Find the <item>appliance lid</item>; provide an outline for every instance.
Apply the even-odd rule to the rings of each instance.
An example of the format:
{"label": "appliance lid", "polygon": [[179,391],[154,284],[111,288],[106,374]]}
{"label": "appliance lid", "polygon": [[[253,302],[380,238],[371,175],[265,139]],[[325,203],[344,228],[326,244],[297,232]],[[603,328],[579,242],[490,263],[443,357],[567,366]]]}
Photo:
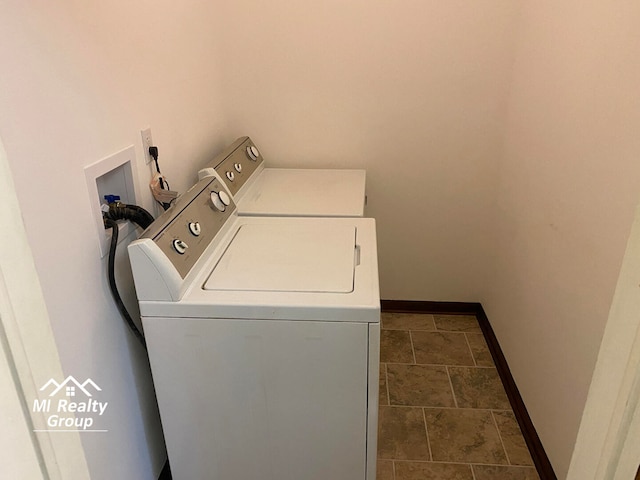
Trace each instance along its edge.
{"label": "appliance lid", "polygon": [[303,216],[362,216],[364,212],[366,174],[365,170],[264,168],[249,189],[238,200],[238,210],[241,215]]}
{"label": "appliance lid", "polygon": [[353,291],[356,255],[356,225],[336,225],[328,229],[326,224],[301,223],[280,225],[260,224],[245,224],[240,227],[202,288],[210,290],[263,291],[333,293],[348,293]]}

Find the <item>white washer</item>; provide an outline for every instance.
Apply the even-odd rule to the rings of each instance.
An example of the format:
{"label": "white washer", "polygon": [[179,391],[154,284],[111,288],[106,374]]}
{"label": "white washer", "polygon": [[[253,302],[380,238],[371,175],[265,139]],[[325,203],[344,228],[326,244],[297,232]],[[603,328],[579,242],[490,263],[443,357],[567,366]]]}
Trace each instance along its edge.
{"label": "white washer", "polygon": [[258,216],[310,216],[333,217],[363,217],[366,200],[365,190],[366,178],[366,171],[357,169],[299,169],[269,168],[265,167],[263,157],[249,137],[241,137],[214,159],[209,167],[200,171],[200,177],[216,174],[225,184],[233,196],[238,208],[239,215]]}
{"label": "white washer", "polygon": [[232,201],[217,178],[204,178],[128,247],[172,473],[177,479],[308,480],[375,480],[380,316],[375,227],[373,218],[305,218],[239,217]]}

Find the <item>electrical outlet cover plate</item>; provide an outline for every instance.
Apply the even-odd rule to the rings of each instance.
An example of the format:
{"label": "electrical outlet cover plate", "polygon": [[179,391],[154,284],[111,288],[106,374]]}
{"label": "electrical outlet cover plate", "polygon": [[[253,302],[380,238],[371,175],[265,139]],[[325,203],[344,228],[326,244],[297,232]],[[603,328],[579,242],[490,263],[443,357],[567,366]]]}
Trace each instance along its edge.
{"label": "electrical outlet cover plate", "polygon": [[[111,194],[120,196],[120,201],[126,204],[136,204],[135,189],[135,170],[133,166],[135,159],[135,147],[131,146],[84,168],[91,207],[100,247],[101,257],[108,255],[111,238],[111,230],[104,229],[101,206],[104,202],[104,195]],[[123,241],[135,228],[131,222],[119,222],[119,242]]]}
{"label": "electrical outlet cover plate", "polygon": [[143,153],[145,160],[145,164],[149,164],[151,162],[152,158],[149,152],[149,147],[153,146],[153,143],[150,126],[145,129],[141,130],[142,143],[143,147]]}

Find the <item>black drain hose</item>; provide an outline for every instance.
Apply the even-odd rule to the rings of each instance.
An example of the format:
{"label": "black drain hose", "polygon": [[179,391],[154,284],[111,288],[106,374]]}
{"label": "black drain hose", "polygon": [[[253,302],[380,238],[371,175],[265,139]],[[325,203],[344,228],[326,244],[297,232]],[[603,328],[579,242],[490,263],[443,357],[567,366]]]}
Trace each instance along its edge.
{"label": "black drain hose", "polygon": [[136,205],[127,205],[119,203],[111,203],[109,206],[109,211],[103,213],[105,228],[111,228],[112,232],[108,261],[108,278],[110,290],[117,307],[129,328],[145,349],[147,348],[143,333],[137,327],[122,300],[118,290],[115,278],[115,256],[118,240],[119,229],[116,220],[126,219],[133,222],[145,229],[154,221],[153,216],[143,208]]}
{"label": "black drain hose", "polygon": [[129,220],[135,223],[145,230],[154,220],[153,216],[148,211],[141,207],[136,205],[130,205],[116,202],[109,204],[109,211],[104,213],[103,215],[105,219],[110,219],[115,221],[120,220]]}

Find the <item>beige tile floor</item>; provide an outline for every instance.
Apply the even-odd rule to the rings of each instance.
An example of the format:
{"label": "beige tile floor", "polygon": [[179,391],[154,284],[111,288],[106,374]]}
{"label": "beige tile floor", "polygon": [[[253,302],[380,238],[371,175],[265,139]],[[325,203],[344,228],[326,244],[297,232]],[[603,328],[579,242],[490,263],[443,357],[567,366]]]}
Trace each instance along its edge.
{"label": "beige tile floor", "polygon": [[526,446],[476,318],[468,315],[443,315],[383,313],[382,318],[379,404],[378,480],[539,480]]}

